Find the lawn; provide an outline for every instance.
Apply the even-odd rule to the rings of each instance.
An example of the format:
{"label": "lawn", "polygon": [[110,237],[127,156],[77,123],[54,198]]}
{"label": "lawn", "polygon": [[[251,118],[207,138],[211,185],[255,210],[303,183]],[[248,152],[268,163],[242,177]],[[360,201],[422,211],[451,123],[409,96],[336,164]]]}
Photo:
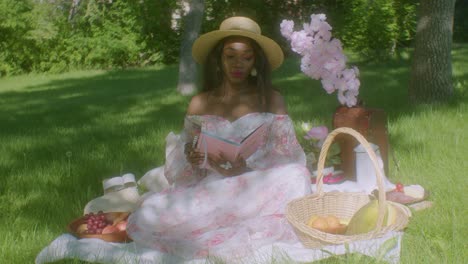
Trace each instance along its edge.
{"label": "lawn", "polygon": [[[2,263],[31,263],[40,250],[65,231],[68,222],[81,214],[85,204],[102,193],[101,179],[131,171],[139,178],[148,170],[164,163],[164,150],[165,136],[171,131],[179,131],[189,98],[178,95],[175,91],[177,76],[176,65],[127,70],[74,72],[58,75],[27,75],[0,79],[0,224],[0,258]],[[435,203],[432,208],[414,213],[404,236],[401,257],[401,263],[464,263],[468,261],[467,196],[465,191],[467,186],[468,128],[468,45],[455,45],[453,51],[453,66],[456,96],[452,102],[438,105],[412,105],[407,99],[407,88],[409,77],[409,61],[406,56],[390,62],[366,63],[354,59],[349,63],[358,65],[361,72],[361,97],[367,106],[381,108],[387,112],[390,144],[390,179],[408,184],[420,184],[430,191],[430,200]],[[331,127],[331,119],[338,102],[335,94],[327,95],[318,82],[307,78],[299,70],[299,61],[290,57],[275,74],[274,83],[286,97],[290,113],[299,132],[301,122],[309,121]],[[327,263],[359,263],[373,261],[356,256],[327,261]]]}

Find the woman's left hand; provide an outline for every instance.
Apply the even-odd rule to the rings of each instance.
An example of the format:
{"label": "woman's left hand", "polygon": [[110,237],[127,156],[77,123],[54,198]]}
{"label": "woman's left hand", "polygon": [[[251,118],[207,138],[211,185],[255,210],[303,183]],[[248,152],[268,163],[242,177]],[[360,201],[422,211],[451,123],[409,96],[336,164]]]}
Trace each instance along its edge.
{"label": "woman's left hand", "polygon": [[250,170],[247,166],[246,161],[240,156],[238,156],[234,162],[231,162],[227,161],[222,155],[218,157],[211,156],[209,157],[209,161],[212,168],[213,168],[219,173],[223,175],[228,177],[240,175],[241,174],[250,171]]}

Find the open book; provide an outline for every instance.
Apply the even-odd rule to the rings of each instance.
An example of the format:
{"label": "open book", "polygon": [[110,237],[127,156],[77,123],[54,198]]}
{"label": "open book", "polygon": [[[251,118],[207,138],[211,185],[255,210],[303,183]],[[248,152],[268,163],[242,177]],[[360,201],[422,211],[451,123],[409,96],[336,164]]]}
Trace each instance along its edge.
{"label": "open book", "polygon": [[[239,155],[244,159],[247,159],[251,155],[261,146],[265,143],[266,137],[266,128],[267,126],[263,123],[252,131],[245,137],[239,141],[230,140],[203,130],[201,132],[198,139],[197,145],[197,150],[202,153],[205,153],[213,155],[218,156],[222,155],[226,160],[230,162],[234,162]],[[208,167],[206,162],[201,166],[206,168]]]}

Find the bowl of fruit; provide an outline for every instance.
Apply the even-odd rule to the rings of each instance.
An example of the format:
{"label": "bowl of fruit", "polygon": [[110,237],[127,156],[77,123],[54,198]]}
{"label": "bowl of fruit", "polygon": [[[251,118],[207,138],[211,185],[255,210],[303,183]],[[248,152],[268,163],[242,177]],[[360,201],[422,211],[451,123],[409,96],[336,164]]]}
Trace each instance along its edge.
{"label": "bowl of fruit", "polygon": [[126,212],[103,212],[101,211],[96,213],[90,213],[76,219],[69,223],[68,228],[69,232],[79,238],[97,238],[109,242],[130,242],[131,240],[128,236],[126,230],[127,220],[130,213]]}

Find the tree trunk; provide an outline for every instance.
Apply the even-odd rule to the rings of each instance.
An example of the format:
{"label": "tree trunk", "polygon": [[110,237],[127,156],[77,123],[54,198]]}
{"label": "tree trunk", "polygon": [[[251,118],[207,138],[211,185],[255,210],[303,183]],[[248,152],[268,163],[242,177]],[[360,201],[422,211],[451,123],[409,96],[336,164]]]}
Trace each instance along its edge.
{"label": "tree trunk", "polygon": [[184,26],[182,42],[181,41],[180,53],[179,76],[177,90],[180,94],[187,95],[194,93],[196,89],[197,66],[192,57],[192,46],[199,34],[199,33],[203,19],[204,7],[204,0],[190,0],[189,3],[190,9],[184,19],[183,27]]}
{"label": "tree trunk", "polygon": [[453,93],[451,51],[453,30],[453,24],[454,8],[456,0],[421,0],[417,27],[415,39],[414,51],[411,72],[411,77],[409,87],[409,96],[411,101],[415,103],[429,103],[441,101],[445,101],[451,98]]}
{"label": "tree trunk", "polygon": [[73,0],[72,3],[71,7],[69,11],[68,21],[71,22],[76,14],[77,13],[79,4],[80,4],[81,0]]}

